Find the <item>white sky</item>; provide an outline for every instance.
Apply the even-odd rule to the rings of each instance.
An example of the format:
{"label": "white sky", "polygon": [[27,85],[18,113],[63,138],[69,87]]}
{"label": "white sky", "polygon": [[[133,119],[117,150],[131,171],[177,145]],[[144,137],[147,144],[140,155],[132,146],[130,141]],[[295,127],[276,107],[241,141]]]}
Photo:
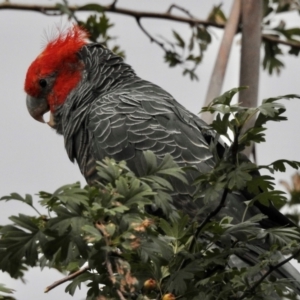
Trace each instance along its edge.
{"label": "white sky", "polygon": [[[27,112],[23,87],[26,71],[30,64],[40,52],[45,42],[45,32],[51,32],[55,24],[67,24],[67,19],[59,17],[48,17],[39,13],[3,10],[0,13],[0,101],[1,105],[0,120],[0,197],[14,192],[34,194],[42,190],[52,192],[61,185],[78,181],[85,183],[78,168],[69,161],[63,145],[63,139],[47,126],[33,120]],[[115,41],[126,51],[126,61],[133,66],[139,76],[160,85],[190,110],[195,113],[199,112],[204,100],[208,83],[220,41],[220,30],[211,29],[214,33],[213,42],[205,56],[204,61],[197,71],[200,81],[191,82],[189,78],[182,76],[180,67],[171,70],[163,61],[163,53],[157,45],[150,43],[148,39],[137,27],[133,18],[113,14],[108,14],[115,25],[111,33],[119,38]],[[300,104],[299,100],[283,101],[287,108],[288,121],[280,124],[272,123],[268,124],[267,143],[257,147],[258,164],[267,164],[276,159],[283,158],[299,160],[300,144],[298,136]],[[45,269],[41,274],[37,268],[28,272],[26,285],[11,279],[6,274],[0,273],[0,282],[16,290],[15,297],[22,300],[31,299],[71,299],[70,295],[64,294],[65,284],[46,294],[42,293],[45,287],[63,276],[57,272]],[[300,58],[292,56],[283,58],[286,67],[280,76],[270,76],[265,72],[261,71],[259,99],[292,93],[300,94]],[[140,10],[166,11],[171,3],[183,5],[201,19],[205,19],[213,4],[219,4],[222,0],[187,0],[183,1],[157,0],[119,0],[118,6]],[[170,36],[171,27],[188,38],[190,35],[188,26],[167,21],[144,19],[143,24],[152,34]],[[232,51],[223,91],[238,86],[240,38],[237,35]],[[35,215],[34,211],[19,202],[0,202],[0,225],[8,224],[7,216],[20,213]],[[300,26],[297,13],[281,15],[293,26]],[[293,170],[288,170],[287,174],[276,174],[276,180],[283,179],[290,181]],[[37,3],[54,4],[58,1],[25,1],[11,1],[15,3]],[[232,1],[224,0],[223,5],[227,15]],[[70,5],[94,1],[70,1]],[[77,299],[84,298],[85,291],[75,295]],[[79,13],[78,17],[84,19],[87,13]],[[102,3],[109,4],[108,0]]]}

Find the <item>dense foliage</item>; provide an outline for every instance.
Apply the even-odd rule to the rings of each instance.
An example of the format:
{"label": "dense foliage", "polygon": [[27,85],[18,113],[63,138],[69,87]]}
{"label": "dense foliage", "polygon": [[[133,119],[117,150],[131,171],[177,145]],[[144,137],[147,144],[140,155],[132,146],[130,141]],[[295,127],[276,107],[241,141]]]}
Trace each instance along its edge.
{"label": "dense foliage", "polygon": [[[99,181],[93,186],[82,187],[77,183],[61,187],[53,193],[39,192],[40,204],[49,211],[47,215],[40,214],[35,207],[31,195],[22,196],[16,193],[0,198],[5,201],[14,200],[23,202],[35,209],[35,215],[20,215],[10,217],[11,223],[0,228],[0,269],[15,278],[24,278],[27,268],[35,266],[54,268],[71,274],[63,281],[71,280],[65,291],[73,295],[82,283],[86,283],[88,287],[87,299],[161,299],[165,300],[180,299],[186,300],[207,299],[273,299],[274,293],[295,300],[294,287],[290,279],[279,279],[271,275],[281,266],[293,258],[300,259],[299,228],[278,228],[262,229],[257,223],[266,217],[260,214],[247,219],[246,210],[257,200],[268,206],[270,200],[279,207],[286,202],[285,194],[275,189],[272,176],[252,176],[260,169],[267,169],[271,172],[284,171],[287,164],[297,169],[300,163],[295,161],[281,160],[265,166],[258,166],[243,158],[241,151],[251,142],[259,143],[265,140],[265,124],[269,121],[281,121],[287,119],[282,115],[285,110],[278,100],[282,98],[295,98],[295,94],[267,99],[257,108],[246,108],[231,104],[232,98],[241,88],[227,92],[213,101],[211,105],[202,110],[219,113],[211,126],[216,134],[210,145],[216,161],[215,167],[208,173],[200,174],[194,184],[198,187],[195,197],[204,197],[204,203],[209,206],[211,199],[221,198],[219,205],[202,218],[192,219],[174,208],[171,195],[173,189],[168,179],[171,175],[185,182],[185,170],[177,166],[168,154],[161,162],[149,151],[144,153],[148,174],[139,178],[128,169],[125,162],[117,162],[108,158],[98,164]],[[226,201],[227,193],[246,189],[253,195],[253,199],[246,202],[243,221],[235,225],[230,217],[217,218],[220,209]],[[254,248],[256,241],[273,245],[262,253],[254,266],[238,268],[232,265],[232,258],[241,255],[249,250],[249,240]],[[230,142],[221,158],[216,151],[216,145],[222,135]],[[163,211],[163,216],[154,216],[148,213],[147,207],[153,203]],[[258,115],[253,127],[243,133],[243,127],[254,115]],[[0,298],[7,299],[12,290],[0,285]],[[46,288],[46,292],[54,288],[55,284]],[[287,256],[283,262],[279,253]]]}

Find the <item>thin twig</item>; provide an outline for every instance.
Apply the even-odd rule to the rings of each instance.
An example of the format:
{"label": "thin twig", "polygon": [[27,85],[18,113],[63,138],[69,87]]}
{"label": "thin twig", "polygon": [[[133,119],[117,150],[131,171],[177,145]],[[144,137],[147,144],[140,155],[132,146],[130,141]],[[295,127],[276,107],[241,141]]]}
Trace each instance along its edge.
{"label": "thin twig", "polygon": [[224,206],[229,190],[226,188],[225,188],[222,195],[221,201],[220,201],[218,206],[211,212],[210,212],[207,216],[198,227],[196,233],[194,234],[194,238],[191,243],[189,247],[189,249],[191,249],[193,248],[196,241],[205,225],[215,216],[219,213],[219,212]]}
{"label": "thin twig", "polygon": [[142,25],[140,21],[140,18],[136,18],[137,23],[139,27],[150,40],[150,41],[155,43],[159,46],[166,52],[168,51],[165,47],[163,43],[160,42],[151,35]]}
{"label": "thin twig", "polygon": [[[222,197],[217,207],[207,215],[207,216],[197,228],[196,233],[195,233],[191,242],[188,248],[188,252],[189,251],[194,247],[197,240],[201,232],[204,227],[212,218],[218,214],[223,207],[224,207],[229,190],[228,188],[224,188],[223,192]],[[239,140],[240,131],[238,128],[235,133],[233,142],[231,146],[231,156],[232,164],[236,165],[237,161],[238,146]],[[180,270],[183,266],[186,260],[184,259],[183,259],[178,270]]]}
{"label": "thin twig", "polygon": [[61,279],[55,282],[46,288],[44,292],[47,293],[51,290],[60,285],[63,283],[64,283],[75,278],[81,274],[87,272],[85,271],[89,270],[89,266],[87,266],[83,268]]}
{"label": "thin twig", "polygon": [[300,249],[298,249],[294,254],[274,266],[270,266],[268,271],[258,280],[253,284],[251,288],[247,289],[238,299],[238,300],[242,300],[243,299],[250,293],[250,294],[254,292],[257,287],[268,277],[271,273],[279,268],[294,258],[300,254]]}
{"label": "thin twig", "polygon": [[[196,232],[193,236],[193,238],[188,248],[188,252],[189,251],[194,247],[197,240],[201,232],[204,227],[211,219],[212,218],[217,215],[224,205],[229,191],[226,187],[223,192],[221,200],[218,206],[211,212],[207,215],[207,216],[197,228]],[[181,270],[186,261],[186,259],[183,259],[179,266],[178,271]]]}
{"label": "thin twig", "polygon": [[268,35],[266,34],[262,36],[262,38],[264,41],[268,41],[276,43],[297,48],[300,48],[300,40],[299,42],[293,41],[287,41],[281,40],[271,35]]}
{"label": "thin twig", "polygon": [[[106,250],[106,255],[105,264],[112,283],[113,284],[115,284],[115,278],[111,263],[109,259],[108,253]],[[106,246],[110,247],[110,243],[109,236],[105,229],[103,225],[99,223],[96,223],[95,225],[98,230],[100,231],[104,238],[106,245]],[[116,289],[116,291],[120,299],[121,300],[126,300],[126,299],[120,289]]]}
{"label": "thin twig", "polygon": [[114,0],[112,4],[109,6],[113,9],[115,9],[116,5],[118,0]]}
{"label": "thin twig", "polygon": [[[111,264],[110,260],[109,262],[108,254],[107,254],[105,263],[106,265],[107,270],[111,278],[112,283],[114,283],[113,281],[114,275],[113,270]],[[118,289],[116,290],[118,295],[121,300],[126,300],[126,299],[120,290],[121,289]]]}
{"label": "thin twig", "polygon": [[167,13],[171,13],[171,11],[174,7],[175,8],[183,12],[189,16],[190,18],[195,19],[196,19],[188,10],[182,7],[175,4],[172,4],[167,11]]}

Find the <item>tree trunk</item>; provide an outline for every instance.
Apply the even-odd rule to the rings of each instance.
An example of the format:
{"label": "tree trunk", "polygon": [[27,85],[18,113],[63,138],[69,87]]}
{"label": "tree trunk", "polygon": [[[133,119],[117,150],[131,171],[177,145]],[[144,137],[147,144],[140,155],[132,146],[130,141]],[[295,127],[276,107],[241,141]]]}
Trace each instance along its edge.
{"label": "tree trunk", "polygon": [[[242,34],[241,57],[240,82],[240,86],[248,86],[249,88],[240,92],[239,97],[239,103],[244,106],[249,107],[253,107],[257,106],[258,100],[259,75],[260,63],[261,29],[261,24],[263,9],[263,0],[242,0]],[[244,153],[248,156],[253,152],[253,145],[245,149]],[[255,122],[254,118],[252,121],[248,122],[246,130]]]}
{"label": "tree trunk", "polygon": [[[229,18],[228,19],[225,27],[223,36],[217,57],[213,71],[210,81],[204,106],[207,106],[212,100],[220,95],[223,84],[224,78],[229,57],[231,48],[235,34],[236,34],[240,17],[241,4],[241,0],[234,0]],[[200,115],[202,119],[209,124],[213,121],[213,114],[206,112]]]}

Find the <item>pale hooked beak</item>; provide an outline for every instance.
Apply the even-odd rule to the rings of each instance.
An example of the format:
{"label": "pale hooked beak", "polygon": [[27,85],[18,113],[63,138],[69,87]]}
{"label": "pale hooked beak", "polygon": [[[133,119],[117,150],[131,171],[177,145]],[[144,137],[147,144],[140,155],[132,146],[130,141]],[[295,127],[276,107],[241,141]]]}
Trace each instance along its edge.
{"label": "pale hooked beak", "polygon": [[26,102],[27,108],[30,115],[36,120],[40,122],[45,123],[43,116],[45,113],[49,111],[49,106],[45,98],[36,98],[32,97],[29,95],[27,95]]}
{"label": "pale hooked beak", "polygon": [[[31,116],[36,120],[40,122],[45,123],[43,115],[49,111],[50,109],[46,99],[42,98],[37,98],[27,95],[26,102],[27,108]],[[55,128],[55,123],[53,114],[50,111],[50,118],[48,122],[47,123],[50,127]]]}

